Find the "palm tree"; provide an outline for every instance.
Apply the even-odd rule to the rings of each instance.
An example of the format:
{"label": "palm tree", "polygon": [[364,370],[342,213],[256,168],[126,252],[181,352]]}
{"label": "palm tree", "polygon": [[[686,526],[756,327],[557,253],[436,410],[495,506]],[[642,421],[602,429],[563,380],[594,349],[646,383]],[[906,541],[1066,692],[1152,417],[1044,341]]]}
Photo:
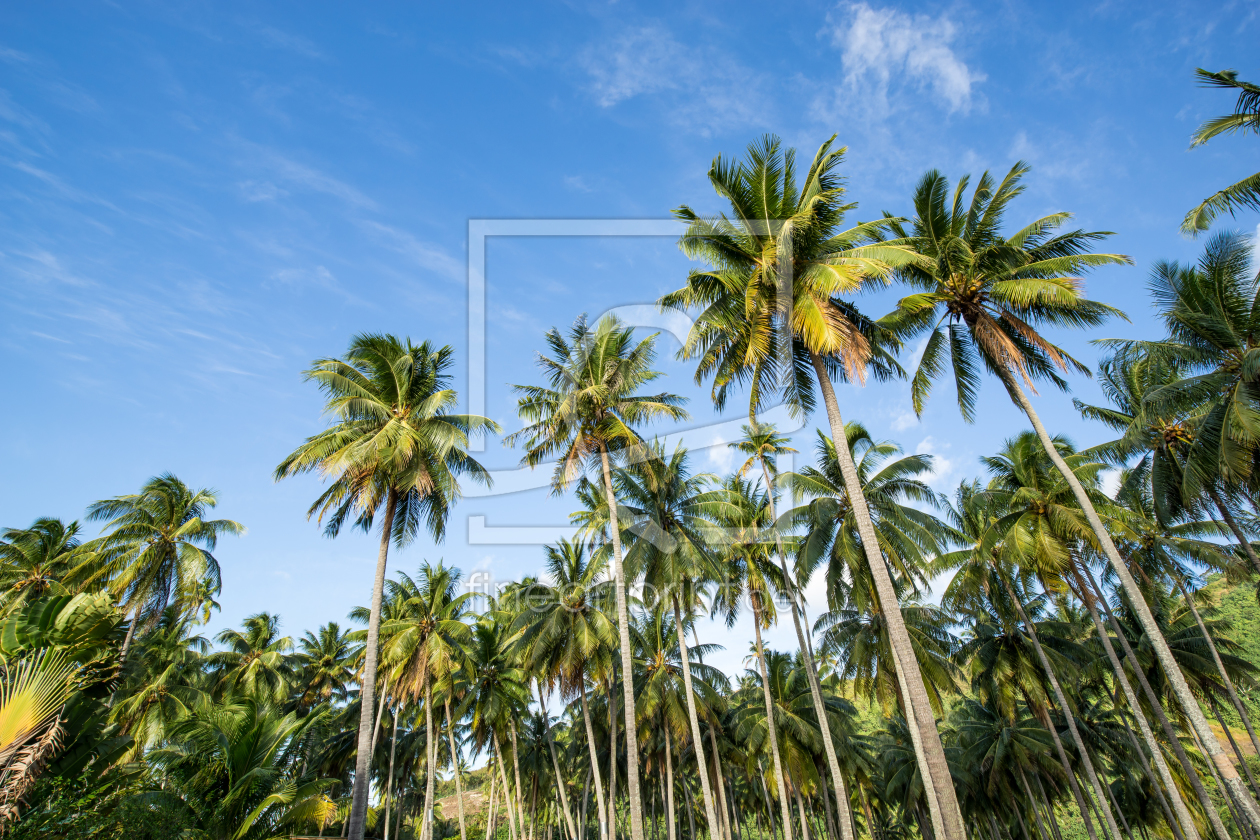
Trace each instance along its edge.
{"label": "palm tree", "polygon": [[1260,828],[1260,809],[1244,788],[1238,773],[1216,740],[1132,575],[1117,550],[1085,488],[1064,459],[1021,386],[1041,379],[1066,388],[1059,371],[1088,369],[1039,334],[1038,325],[1094,326],[1120,311],[1084,297],[1077,275],[1097,266],[1132,262],[1122,255],[1091,253],[1090,246],[1108,233],[1076,231],[1053,235],[1070,216],[1062,212],[1038,219],[1006,238],[999,230],[1010,202],[1023,191],[1020,182],[1029,167],[1018,162],[995,189],[988,172],[981,178],[969,204],[963,200],[968,180],[962,179],[948,203],[949,182],[938,171],[927,172],[915,190],[915,218],[911,236],[897,222],[891,226],[905,244],[924,256],[928,262],[904,266],[897,271],[902,280],[924,291],[902,299],[887,325],[906,338],[927,331],[929,335],[911,386],[914,408],[920,413],[934,379],[951,367],[957,387],[959,407],[965,418],[972,419],[979,379],[978,362],[999,378],[1014,401],[1030,421],[1045,452],[1069,486],[1101,550],[1118,577],[1153,645],[1181,706],[1231,792],[1242,802],[1253,822]]}
{"label": "palm tree", "polygon": [[111,711],[111,717],[134,742],[127,758],[137,761],[150,749],[162,742],[177,723],[192,714],[206,699],[204,670],[209,644],[204,637],[191,633],[192,620],[169,606],[155,629],[139,641],[139,664],[119,691],[120,698]]}
{"label": "palm tree", "polygon": [[220,589],[220,567],[211,552],[222,535],[242,535],[245,527],[231,520],[206,520],[205,516],[219,501],[213,490],[193,490],[169,472],[146,481],[140,492],[90,504],[87,518],[91,521],[104,521],[108,534],[90,543],[92,554],[80,565],[85,584],[104,580],[131,620],[120,654],[120,668],[125,662],[132,641],[140,623],[150,626],[156,623],[172,600],[178,600],[205,583],[213,594]]}
{"label": "palm tree", "polygon": [[587,675],[606,673],[609,667],[608,659],[616,645],[616,627],[603,610],[607,599],[599,580],[606,571],[607,559],[593,552],[589,554],[585,542],[562,540],[555,546],[547,546],[545,569],[551,584],[535,583],[526,590],[529,608],[520,612],[513,626],[522,654],[523,670],[539,675],[540,690],[544,682],[549,688],[558,685],[562,699],[578,696],[585,729],[598,808],[601,840],[607,840],[609,823],[586,688]]}
{"label": "palm tree", "polygon": [[1256,572],[1260,572],[1260,560],[1233,516],[1224,495],[1237,495],[1255,475],[1253,466],[1260,446],[1260,421],[1255,418],[1260,402],[1260,380],[1252,370],[1260,356],[1260,283],[1251,267],[1251,242],[1237,233],[1221,233],[1210,239],[1197,265],[1185,266],[1171,262],[1156,263],[1149,284],[1169,336],[1160,342],[1107,341],[1117,351],[1122,365],[1144,364],[1167,377],[1162,381],[1148,382],[1137,424],[1153,431],[1170,423],[1162,418],[1169,415],[1179,422],[1164,447],[1172,482],[1181,492],[1180,502],[1193,508],[1202,493],[1209,497],[1233,532]]}
{"label": "palm tree", "polygon": [[685,630],[702,588],[715,577],[712,543],[721,540],[716,531],[723,509],[732,503],[726,490],[711,487],[718,479],[712,474],[691,474],[689,451],[680,445],[668,456],[660,442],[651,444],[649,455],[617,473],[617,496],[622,509],[629,548],[625,557],[631,580],[641,576],[671,610],[686,693],[684,697],[707,822],[712,833],[719,830],[718,812],[703,746]]}
{"label": "palm tree", "polygon": [[[801,580],[809,580],[808,575],[799,577],[789,588],[791,614],[798,641],[798,648],[805,661],[805,668],[818,721],[839,812],[839,828],[841,840],[852,840],[852,821],[838,761],[825,710],[821,688],[813,662],[811,646],[802,625],[803,599]],[[755,419],[743,427],[744,437],[729,445],[748,457],[737,472],[744,476],[754,464],[760,467],[762,478],[767,488],[771,516],[777,523],[778,519],[774,501],[775,478],[777,474],[777,456],[794,453],[795,449],[787,446],[788,438],[780,436],[772,424],[757,424]],[[779,561],[785,581],[792,582],[792,577],[788,569],[781,538],[776,537]],[[802,603],[798,610],[798,597]]]}
{"label": "palm tree", "polygon": [[724,485],[734,504],[725,506],[720,522],[725,532],[721,576],[717,583],[713,607],[724,614],[729,627],[735,621],[741,600],[746,594],[753,612],[754,652],[760,677],[774,780],[777,788],[785,840],[791,840],[791,810],[773,710],[773,701],[761,631],[773,626],[776,616],[774,593],[784,592],[788,585],[773,559],[776,546],[769,532],[776,529],[769,515],[768,494],[761,493],[753,484],[733,474]]}
{"label": "palm tree", "polygon": [[481,416],[452,414],[459,397],[449,386],[454,350],[386,335],[360,334],[353,339],[344,359],[317,359],[303,376],[318,383],[326,398],[326,410],[337,418],[329,428],[307,439],[276,468],[275,479],[317,470],[332,482],[310,507],[307,516],[329,517],[324,533],[335,537],[348,518],[354,515],[356,526],[370,532],[376,513],[384,508],[365,648],[357,755],[348,838],[362,840],[367,807],[379,647],[380,620],[389,545],[406,546],[424,526],[436,542],[442,540],[451,506],[460,496],[459,477],[466,476],[488,487],[490,475],[467,451],[470,435],[499,431],[495,422]]}
{"label": "palm tree", "polygon": [[10,528],[0,532],[0,596],[6,613],[17,609],[31,599],[52,592],[63,593],[67,591],[65,580],[78,564],[81,544],[78,537],[80,528],[77,522],[64,523],[55,518],[39,518],[26,529]]}
{"label": "palm tree", "polygon": [[[855,294],[871,279],[887,279],[892,269],[916,261],[914,252],[900,244],[877,242],[888,221],[866,223],[841,231],[844,215],[856,205],[844,203],[844,186],[838,171],[845,149],[832,149],[833,137],[819,148],[800,187],[796,184],[795,151],[784,152],[778,138],[768,136],[749,146],[746,162],[735,164],[717,157],[708,175],[716,191],[731,203],[732,217],[703,218],[685,205],[674,212],[689,225],[679,244],[689,257],[706,260],[713,268],[690,273],[685,287],[660,299],[662,308],[701,309],[681,353],[685,358],[699,358],[697,380],[713,376],[713,399],[720,408],[731,383],[750,382],[752,413],[777,390],[796,411],[808,411],[814,407],[810,370],[822,394],[833,438],[842,439],[844,426],[830,377],[864,380],[868,370],[883,378],[901,371],[887,349],[896,339],[839,296]],[[888,617],[898,677],[910,702],[911,732],[917,758],[924,766],[931,817],[938,840],[964,840],[966,834],[944,753],[926,695],[913,666],[910,640],[896,608],[894,587],[879,552],[872,521],[861,494],[855,467],[841,450],[841,465],[871,572]]]}
{"label": "palm tree", "polygon": [[[431,837],[431,812],[434,795],[434,769],[438,763],[438,742],[433,720],[434,690],[451,678],[452,673],[465,666],[471,633],[468,622],[470,601],[477,593],[459,593],[462,574],[459,569],[424,561],[415,579],[401,572],[385,585],[391,609],[381,627],[381,658],[397,705],[405,697],[413,703],[423,698],[425,709],[426,756],[426,788],[424,809],[425,835]],[[351,616],[360,619],[364,616],[360,607]],[[369,750],[375,743],[375,738],[369,738]]]}
{"label": "palm tree", "polygon": [[280,617],[264,612],[243,619],[243,630],[225,629],[215,636],[215,642],[227,646],[227,650],[212,654],[207,661],[219,674],[216,694],[227,697],[237,694],[280,705],[286,697],[296,674],[295,664],[291,655],[294,645],[292,638],[279,635]]}
{"label": "palm tree", "polygon": [[[1212,72],[1197,68],[1196,76],[1202,86],[1237,91],[1238,97],[1234,112],[1205,122],[1192,136],[1191,148],[1197,147],[1222,134],[1260,132],[1260,86],[1239,80],[1234,70]],[[1182,224],[1182,232],[1193,235],[1208,229],[1219,214],[1227,212],[1232,216],[1243,208],[1260,209],[1260,173],[1256,173],[1210,196],[1188,213]]]}
{"label": "palm tree", "polygon": [[[651,367],[655,357],[655,333],[634,344],[633,328],[624,327],[614,316],[605,317],[592,329],[582,316],[574,323],[567,338],[553,327],[545,337],[552,355],[537,358],[548,384],[541,386],[512,386],[522,395],[517,408],[527,426],[507,438],[509,445],[521,440],[526,448],[524,462],[535,467],[553,455],[558,456],[551,486],[559,494],[590,462],[599,461],[609,513],[615,587],[627,732],[635,731],[635,702],[633,690],[629,618],[620,530],[609,455],[620,454],[642,443],[634,425],[664,418],[679,420],[686,417],[681,398],[667,393],[640,395],[638,389],[662,375]],[[627,763],[631,840],[644,840],[637,750],[628,748]]]}
{"label": "palm tree", "polygon": [[[529,676],[524,670],[516,667],[509,653],[511,635],[506,623],[497,618],[497,604],[491,603],[488,610],[473,627],[473,638],[468,650],[474,675],[470,686],[471,726],[474,746],[479,749],[490,743],[493,747],[508,808],[510,834],[515,838],[519,819],[519,830],[523,836],[524,826],[523,801],[520,794],[518,774],[516,787],[509,784],[505,763],[506,755],[502,749],[500,735],[528,707],[530,700]],[[510,804],[515,790],[515,808]]]}
{"label": "palm tree", "polygon": [[172,729],[170,745],[150,754],[148,760],[163,770],[168,786],[158,793],[158,799],[178,799],[194,818],[196,835],[221,840],[247,840],[274,836],[321,798],[332,780],[294,777],[289,771],[289,749],[322,719],[319,714],[298,718],[295,712],[284,713],[269,703],[247,699],[227,705],[206,705]]}
{"label": "palm tree", "polygon": [[348,701],[350,695],[350,686],[354,678],[353,662],[362,652],[361,648],[351,640],[349,631],[343,631],[336,622],[329,622],[319,628],[316,634],[308,630],[298,642],[297,662],[300,668],[298,707],[305,711],[321,706]]}

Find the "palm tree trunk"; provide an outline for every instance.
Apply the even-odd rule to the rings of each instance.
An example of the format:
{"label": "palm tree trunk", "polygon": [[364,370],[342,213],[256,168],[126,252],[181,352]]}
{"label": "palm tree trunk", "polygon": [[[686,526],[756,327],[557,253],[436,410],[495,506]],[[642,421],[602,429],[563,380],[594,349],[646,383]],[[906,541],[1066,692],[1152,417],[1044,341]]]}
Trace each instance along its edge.
{"label": "palm tree trunk", "polygon": [[457,806],[461,840],[467,840],[465,824],[464,805],[462,795],[462,787],[461,776],[454,739],[453,722],[451,717],[449,697],[443,699],[447,728],[447,736],[456,788]]}
{"label": "palm tree trunk", "polygon": [[[1173,579],[1183,599],[1189,608],[1204,639],[1208,646],[1219,674],[1228,693],[1232,703],[1249,736],[1256,755],[1260,756],[1260,743],[1253,729],[1250,717],[1236,692],[1233,682],[1228,675],[1219,654],[1218,650],[1199,613],[1191,595],[1186,591],[1179,574],[1174,574]],[[1256,787],[1252,780],[1253,792]]]}
{"label": "palm tree trunk", "polygon": [[824,400],[839,465],[854,513],[863,547],[887,624],[895,671],[909,710],[908,723],[922,778],[931,784],[924,784],[935,840],[968,840],[948,764],[922,677],[899,607],[898,599],[882,555],[854,462],[847,446],[845,432],[834,390],[821,357],[811,352],[811,359]]}
{"label": "palm tree trunk", "polygon": [[[513,806],[513,791],[509,785],[497,730],[492,728],[493,745],[503,787],[504,803],[508,816],[509,840],[517,840],[518,834],[516,826],[516,815]],[[523,823],[520,829],[523,833]]]}
{"label": "palm tree trunk", "polygon": [[[1049,680],[1057,703],[1064,716],[1074,743],[1085,767],[1087,776],[1113,837],[1118,839],[1120,834],[1110,810],[1100,782],[1076,725],[1073,712],[1066,699],[1052,667],[1041,645],[1035,628],[1029,619],[1021,602],[1007,578],[998,571],[997,576],[1001,579],[1007,594],[1016,608],[1027,633],[1032,641],[1041,665]],[[1066,773],[1091,840],[1096,840],[1096,834],[1080,790],[1056,729],[1051,722],[1048,728],[1054,738],[1061,763]]]}
{"label": "palm tree trunk", "polygon": [[397,741],[397,734],[401,703],[398,703],[394,711],[387,779],[385,801],[385,829],[384,840],[390,840],[390,830],[389,821],[392,807],[394,772],[395,757]]}
{"label": "palm tree trunk", "polygon": [[668,725],[663,726],[665,746],[665,779],[668,840],[676,840],[675,806],[673,769],[671,739]]}
{"label": "palm tree trunk", "polygon": [[389,545],[398,498],[397,490],[390,488],[387,495],[371,601],[367,637],[365,644],[365,661],[360,693],[361,707],[348,833],[349,840],[363,840],[368,802],[373,740],[372,714],[376,699],[375,695],[383,587],[386,573]]}
{"label": "palm tree trunk", "polygon": [[794,794],[798,809],[802,840],[810,840],[810,834],[806,812],[798,785],[794,789]]}
{"label": "palm tree trunk", "polygon": [[1073,565],[1072,572],[1082,601],[1086,607],[1116,675],[1116,681],[1121,687],[1132,714],[1137,722],[1161,781],[1170,799],[1185,840],[1200,840],[1197,828],[1169,770],[1161,749],[1152,732],[1102,622],[1097,609],[1095,593],[1082,577],[1079,570]]}
{"label": "palm tree trunk", "polygon": [[613,488],[607,448],[601,442],[600,453],[606,498],[609,512],[609,528],[614,560],[614,577],[624,694],[627,747],[627,771],[628,805],[632,840],[644,840],[642,820],[642,803],[639,785],[639,768],[636,732],[636,715],[633,688],[633,667],[627,596],[627,584],[624,574],[616,499]]}
{"label": "palm tree trunk", "polygon": [[540,705],[545,727],[545,737],[556,777],[560,805],[567,830],[570,837],[576,839],[576,830],[569,807],[565,786],[552,736],[549,718],[546,708],[542,682],[537,682]]}
{"label": "palm tree trunk", "polygon": [[[509,716],[509,731],[511,736],[516,793],[519,821],[519,836],[523,839],[526,835],[526,826],[523,791],[521,781],[517,733],[514,720]],[[531,838],[533,832],[532,823],[529,830]]]}
{"label": "palm tree trunk", "polygon": [[1222,840],[1229,836],[1211,799],[1197,771],[1189,758],[1164,710],[1159,698],[1151,686],[1142,667],[1117,620],[1107,604],[1101,600],[1101,592],[1088,568],[1084,568],[1085,574],[1099,599],[1129,663],[1153,712],[1190,782],[1217,836]]}
{"label": "palm tree trunk", "polygon": [[496,804],[496,789],[498,780],[498,776],[494,773],[494,768],[490,766],[489,771],[491,784],[490,787],[489,800],[487,804],[487,823],[485,840],[490,840],[495,835],[494,826],[496,818],[495,808]]}
{"label": "palm tree trunk", "polygon": [[768,672],[765,660],[761,634],[761,619],[760,593],[752,593],[757,661],[763,689],[763,695],[767,720],[767,729],[775,781],[777,785],[785,840],[792,840],[790,806],[779,749],[773,702]]}
{"label": "palm tree trunk", "polygon": [[1210,497],[1220,512],[1227,525],[1246,554],[1256,571],[1260,574],[1260,561],[1250,541],[1241,530],[1232,514],[1214,486],[1209,486],[1207,492]]}
{"label": "palm tree trunk", "polygon": [[614,671],[610,678],[609,693],[609,706],[610,750],[608,807],[610,840],[616,840],[617,834],[616,788],[617,754],[616,697],[615,689],[616,679],[614,665]]}
{"label": "palm tree trunk", "polygon": [[[1159,780],[1151,769],[1150,764],[1145,757],[1146,753],[1129,726],[1127,718],[1122,718],[1127,737],[1135,755],[1142,758],[1142,768],[1146,776],[1150,779],[1152,788],[1155,794],[1166,822],[1175,840],[1186,840],[1180,826],[1180,822],[1174,814]],[[1112,697],[1113,703],[1118,707],[1118,699],[1113,693]],[[1145,838],[1145,829],[1141,829]]]}
{"label": "palm tree trunk", "polygon": [[689,659],[689,654],[676,590],[671,593],[676,633],[680,653],[687,707],[702,793],[707,821],[711,833],[720,833],[720,825],[717,819],[713,793],[710,787],[709,779],[703,747],[703,739],[699,723]]}
{"label": "palm tree trunk", "polygon": [[597,769],[593,763],[588,769],[587,773],[584,779],[579,825],[579,836],[578,840],[585,840],[588,823],[588,811],[590,787],[590,782],[593,771]]}
{"label": "palm tree trunk", "polygon": [[[798,589],[790,584],[793,579],[788,570],[782,544],[782,538],[778,531],[773,488],[767,464],[763,458],[759,458],[767,488],[768,503],[772,521],[776,523],[775,534],[776,550],[784,578],[789,588],[789,598],[793,623],[798,640],[798,645],[803,658],[826,757],[836,795],[837,807],[840,812],[840,840],[853,840],[848,803],[841,801],[841,775],[815,665],[814,665],[812,648],[802,627],[801,613],[797,605]],[[837,449],[842,443],[836,442]]]}
{"label": "palm tree trunk", "polygon": [[762,771],[759,762],[757,776],[760,781],[770,830],[770,834],[773,838],[778,836],[777,825],[773,815],[773,808],[765,781],[766,773]]}
{"label": "palm tree trunk", "polygon": [[387,684],[387,680],[383,680],[380,686],[380,698],[372,732],[370,754],[374,757],[378,741],[378,738],[384,713],[387,703],[389,692],[389,688]]}
{"label": "palm tree trunk", "polygon": [[1144,631],[1150,640],[1153,650],[1186,717],[1207,750],[1207,755],[1253,825],[1260,826],[1260,809],[1245,787],[1233,764],[1215,739],[1204,713],[1198,704],[1135,580],[1117,550],[1083,486],[1058,451],[1023,390],[1009,371],[1004,371],[1003,376],[1008,389],[1032,424],[1047,454],[1072,490],[1090,525],[1103,551],[1113,568]]}
{"label": "palm tree trunk", "polygon": [[[716,720],[710,724],[708,731],[713,761],[712,767],[713,777],[712,783],[717,789],[717,800],[716,804],[720,809],[720,818],[719,823],[722,840],[732,840],[731,818],[723,778],[722,768],[715,731],[716,727]],[[694,640],[698,649],[700,643],[696,627],[693,623],[692,628]],[[702,748],[697,747],[697,752]]]}
{"label": "palm tree trunk", "polygon": [[1205,692],[1207,699],[1215,717],[1228,739],[1238,762],[1243,768],[1253,794],[1257,794],[1257,786],[1255,780],[1237,743],[1230,728],[1222,715],[1218,705],[1210,693]]}
{"label": "palm tree trunk", "polygon": [[432,840],[433,807],[437,756],[437,740],[434,735],[432,707],[433,703],[432,690],[426,679],[425,691],[426,739],[426,760],[427,764],[425,797],[422,818],[421,840]]}
{"label": "palm tree trunk", "polygon": [[[1055,840],[1063,840],[1062,835],[1057,820],[1056,812],[1052,803],[1048,796],[1041,778],[1041,774],[1034,774],[1034,778],[1037,783],[1040,798],[1044,806]],[[1113,805],[1115,805],[1116,811],[1123,820],[1123,815],[1115,803],[1113,797]]]}
{"label": "palm tree trunk", "polygon": [[[1038,835],[1046,840],[1051,840],[1050,836],[1047,831],[1044,825],[1031,788],[1028,782],[1022,765],[1017,765],[1019,772],[1019,776],[1035,820]],[[1117,832],[1115,840],[1119,840],[1119,836]]]}
{"label": "palm tree trunk", "polygon": [[600,770],[598,764],[597,752],[593,725],[589,711],[585,684],[585,680],[581,680],[580,701],[586,732],[593,778],[600,825],[600,840],[609,840],[607,815]]}

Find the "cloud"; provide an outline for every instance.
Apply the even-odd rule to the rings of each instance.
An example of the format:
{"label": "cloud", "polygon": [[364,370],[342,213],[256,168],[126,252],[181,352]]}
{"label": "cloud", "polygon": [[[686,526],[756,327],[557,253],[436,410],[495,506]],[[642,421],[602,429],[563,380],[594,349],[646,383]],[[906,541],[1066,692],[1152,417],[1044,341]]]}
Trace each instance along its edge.
{"label": "cloud", "polygon": [[464,281],[467,276],[467,267],[464,262],[454,257],[438,246],[420,241],[407,232],[373,221],[365,221],[362,226],[379,233],[389,239],[396,250],[411,258],[422,267],[436,272],[453,280]]}
{"label": "cloud", "polygon": [[[272,180],[284,182],[290,186],[303,188],[308,191],[326,194],[335,197],[356,208],[377,209],[377,203],[354,187],[307,165],[293,160],[270,148],[239,139],[240,146],[251,152],[254,158],[246,163],[265,170],[272,176]],[[267,196],[264,188],[262,200],[275,196]]]}
{"label": "cloud", "polygon": [[900,410],[893,418],[890,425],[893,430],[900,432],[918,425],[920,421],[913,411],[907,410]]}
{"label": "cloud", "polygon": [[931,91],[946,103],[946,111],[968,113],[978,96],[972,88],[986,79],[985,75],[968,67],[951,48],[957,34],[956,26],[946,16],[910,15],[895,9],[876,9],[863,2],[842,5],[838,23],[833,17],[829,30],[824,31],[841,51],[844,74],[843,86],[835,91],[836,105],[849,104],[855,99],[866,100],[868,107],[885,117],[892,109],[889,100],[890,90],[905,86]]}
{"label": "cloud", "polygon": [[581,54],[579,61],[590,77],[589,89],[601,107],[610,108],[633,98],[656,96],[662,99],[674,123],[706,135],[717,127],[760,125],[766,121],[768,104],[760,77],[730,57],[728,53],[697,44],[682,44],[664,27],[654,25],[627,29],[610,40],[593,45]]}
{"label": "cloud", "polygon": [[926,480],[927,484],[937,491],[948,491],[953,483],[953,477],[958,467],[958,460],[944,456],[941,451],[950,449],[949,443],[939,444],[929,435],[921,440],[915,449],[915,454],[931,456],[933,461],[933,472]]}
{"label": "cloud", "polygon": [[735,460],[736,452],[727,444],[731,442],[719,434],[714,434],[706,446],[707,456],[714,472],[725,474],[731,472],[736,465]]}

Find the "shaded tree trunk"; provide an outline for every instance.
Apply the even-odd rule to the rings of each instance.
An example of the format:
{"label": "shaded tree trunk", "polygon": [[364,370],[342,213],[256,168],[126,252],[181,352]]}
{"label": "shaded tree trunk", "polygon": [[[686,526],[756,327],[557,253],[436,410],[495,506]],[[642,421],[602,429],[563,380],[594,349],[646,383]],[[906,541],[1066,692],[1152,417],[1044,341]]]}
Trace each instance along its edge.
{"label": "shaded tree trunk", "polygon": [[390,488],[387,494],[371,600],[367,636],[364,649],[365,659],[360,691],[361,708],[348,830],[348,840],[363,840],[368,801],[374,731],[372,714],[375,698],[383,588],[386,572],[389,546],[398,498],[397,490]]}
{"label": "shaded tree trunk", "polygon": [[935,840],[968,840],[949,768],[923,680],[900,609],[896,593],[882,555],[854,462],[848,449],[844,427],[833,388],[822,359],[811,352],[811,359],[823,396],[839,465],[854,513],[864,551],[886,622],[896,675],[906,701],[907,721],[924,785]]}
{"label": "shaded tree trunk", "polygon": [[785,840],[792,840],[791,819],[787,788],[778,745],[777,729],[774,712],[774,706],[762,642],[761,629],[762,618],[760,593],[753,593],[752,597],[757,661],[762,683],[764,701],[767,718],[767,729],[775,781],[777,786]]}
{"label": "shaded tree trunk", "polygon": [[1004,371],[1004,379],[1009,391],[1031,422],[1047,454],[1071,489],[1101,547],[1117,576],[1165,674],[1171,688],[1191,726],[1205,745],[1207,756],[1254,826],[1260,824],[1260,808],[1245,788],[1234,766],[1215,739],[1213,733],[1136,582],[1115,546],[1084,488],[1055,446],[1023,390],[1014,379],[1010,371]]}
{"label": "shaded tree trunk", "polygon": [[545,703],[545,698],[541,681],[538,686],[540,705],[545,727],[545,735],[556,778],[560,808],[570,837],[576,838],[576,831],[570,811],[564,783],[564,778],[558,760]]}
{"label": "shaded tree trunk", "polygon": [[634,736],[636,729],[635,699],[633,693],[633,669],[626,582],[624,572],[616,500],[613,488],[607,448],[601,442],[600,453],[606,499],[609,512],[609,530],[613,553],[614,579],[623,681],[624,709],[627,738],[627,771],[628,805],[632,840],[643,840],[643,813],[640,789],[638,751]]}
{"label": "shaded tree trunk", "polygon": [[[1018,612],[1025,629],[1033,643],[1041,665],[1049,680],[1057,703],[1064,716],[1071,736],[1085,767],[1087,778],[1093,788],[1100,810],[1105,809],[1106,822],[1114,837],[1119,838],[1119,831],[1111,814],[1100,782],[1076,725],[1073,712],[1066,699],[1052,667],[1041,645],[1035,628],[1029,619],[1021,602],[1007,578],[998,571],[999,577]],[[1060,760],[1070,783],[1088,833],[1091,838],[1097,838],[1079,787],[1055,727],[1051,723],[1048,727],[1054,737]]]}
{"label": "shaded tree trunk", "polygon": [[[598,761],[593,725],[589,711],[587,699],[585,680],[580,680],[580,701],[589,750],[590,766],[594,781],[595,795],[600,826],[600,840],[609,840],[607,813]],[[585,817],[582,824],[585,830]]]}
{"label": "shaded tree trunk", "polygon": [[[515,840],[519,836],[516,825],[516,814],[513,805],[513,792],[511,787],[508,783],[503,755],[497,730],[492,729],[493,746],[503,787],[504,803],[508,816],[509,840]],[[523,824],[520,829],[523,833]]]}
{"label": "shaded tree trunk", "polygon": [[667,832],[668,840],[676,840],[674,786],[671,739],[668,725],[663,726],[665,746],[665,780],[667,823]]}
{"label": "shaded tree trunk", "polygon": [[389,824],[392,806],[395,756],[397,743],[397,735],[401,703],[397,703],[394,712],[391,739],[385,800],[385,840],[390,840],[390,828]]}
{"label": "shaded tree trunk", "polygon": [[[1226,840],[1229,836],[1201,780],[1164,711],[1159,699],[1151,687],[1148,680],[1121,627],[1106,602],[1099,597],[1098,601],[1101,605],[1150,706],[1168,741],[1193,788],[1219,840]],[[1095,593],[1101,592],[1087,567],[1085,573]]]}
{"label": "shaded tree trunk", "polygon": [[[526,826],[523,791],[521,784],[518,743],[517,733],[514,720],[509,717],[509,732],[511,736],[517,801],[519,812],[519,834],[522,838],[526,836]],[[529,837],[533,837],[533,824],[531,819],[529,827]]]}
{"label": "shaded tree trunk", "polygon": [[692,735],[706,817],[711,833],[721,833],[714,802],[714,796],[709,783],[709,779],[703,747],[703,738],[699,723],[694,689],[689,661],[689,656],[678,598],[676,590],[670,593],[675,623],[676,636],[678,641],[685,689],[686,703]]}
{"label": "shaded tree trunk", "polygon": [[462,785],[461,776],[454,737],[454,725],[451,717],[449,696],[443,700],[446,719],[448,744],[451,758],[457,798],[457,808],[461,840],[467,840],[465,822],[464,804],[462,797]]}
{"label": "shaded tree trunk", "polygon": [[1210,497],[1220,512],[1228,527],[1234,535],[1238,544],[1244,551],[1256,571],[1260,574],[1260,559],[1257,555],[1250,541],[1242,531],[1224,501],[1220,496],[1216,488],[1209,485],[1207,492]]}

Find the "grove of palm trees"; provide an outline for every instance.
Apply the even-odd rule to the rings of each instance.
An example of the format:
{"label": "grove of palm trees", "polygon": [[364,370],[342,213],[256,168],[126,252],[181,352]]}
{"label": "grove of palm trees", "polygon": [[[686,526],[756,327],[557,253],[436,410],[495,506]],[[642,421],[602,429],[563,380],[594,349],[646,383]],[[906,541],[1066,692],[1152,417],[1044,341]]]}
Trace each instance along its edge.
{"label": "grove of palm trees", "polygon": [[[186,474],[163,473],[107,499],[80,499],[81,519],[6,523],[0,543],[0,832],[14,838],[170,838],[232,840],[290,837],[411,840],[1260,840],[1260,266],[1254,241],[1231,226],[1255,223],[1260,176],[1203,188],[1204,200],[1169,237],[1194,236],[1199,259],[1142,266],[1109,248],[1110,232],[1077,229],[1068,210],[1032,217],[1018,200],[1038,171],[1024,162],[977,175],[929,170],[896,207],[860,206],[845,184],[846,149],[827,138],[811,156],[767,133],[707,170],[720,213],[677,205],[678,246],[695,267],[654,302],[659,313],[685,316],[690,327],[676,355],[718,408],[742,419],[724,472],[668,436],[696,410],[664,374],[665,338],[617,317],[554,309],[551,329],[535,337],[535,377],[508,385],[518,413],[509,423],[462,411],[457,349],[416,335],[361,331],[293,375],[324,405],[316,434],[296,435],[261,469],[287,490],[312,486],[307,526],[334,540],[356,529],[372,536],[375,556],[355,609],[290,637],[273,609],[211,633],[227,578],[220,561],[254,523],[218,517],[233,501]],[[537,572],[482,592],[441,551],[465,495],[494,490],[482,443],[507,446],[569,509],[570,536],[537,549]],[[876,431],[863,385],[903,379],[908,410],[951,399],[992,444],[950,493],[932,487],[936,460]],[[1260,89],[1229,71],[1199,73],[1205,96],[1236,95],[1236,108],[1193,134],[1197,146],[1225,133],[1260,133]],[[1097,268],[1145,273],[1145,292],[1117,302],[1089,298],[1085,280]],[[1162,331],[1139,340],[1108,332],[1139,307],[1153,307]],[[1092,432],[1074,441],[1043,418],[1050,403],[1072,405]],[[1008,395],[1021,422],[1003,427],[977,410],[982,388]],[[807,425],[796,439],[766,418],[776,407]],[[1094,377],[1103,399],[1072,399],[1071,384]],[[891,311],[871,311],[869,291],[895,289]],[[744,670],[729,673],[713,663],[720,650],[739,654]],[[1085,339],[1095,360],[1064,349]]]}

